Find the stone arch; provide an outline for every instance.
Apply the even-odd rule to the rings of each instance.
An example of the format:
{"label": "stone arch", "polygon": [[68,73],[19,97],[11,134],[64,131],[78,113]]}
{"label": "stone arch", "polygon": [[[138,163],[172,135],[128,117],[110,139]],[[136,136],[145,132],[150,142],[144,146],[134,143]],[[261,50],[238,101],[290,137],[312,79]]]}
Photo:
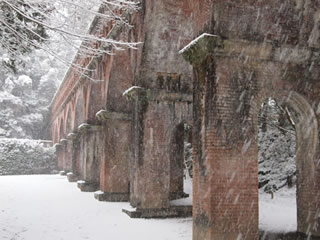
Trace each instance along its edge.
{"label": "stone arch", "polygon": [[258,124],[258,118],[259,112],[264,101],[269,97],[271,97],[275,99],[279,105],[286,106],[292,114],[292,117],[295,123],[297,144],[296,151],[297,183],[297,231],[314,235],[319,235],[318,224],[318,202],[319,198],[317,192],[317,185],[318,187],[316,172],[316,168],[319,150],[318,127],[317,119],[313,109],[306,99],[297,92],[284,90],[280,91],[272,91],[264,90],[259,93],[254,104],[251,112],[257,132]]}

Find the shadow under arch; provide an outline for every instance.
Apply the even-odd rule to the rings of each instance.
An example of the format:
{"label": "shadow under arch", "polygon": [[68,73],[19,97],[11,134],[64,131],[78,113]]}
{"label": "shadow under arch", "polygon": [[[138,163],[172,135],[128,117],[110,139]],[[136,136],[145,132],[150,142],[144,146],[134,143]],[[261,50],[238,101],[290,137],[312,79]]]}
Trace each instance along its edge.
{"label": "shadow under arch", "polygon": [[169,166],[170,170],[169,189],[169,199],[171,200],[188,197],[190,195],[185,192],[184,180],[185,174],[189,175],[185,170],[190,171],[186,165],[185,156],[185,143],[189,143],[192,144],[192,125],[184,121],[175,126],[172,132],[172,138],[170,142],[170,161]]}
{"label": "shadow under arch", "polygon": [[59,143],[58,142],[58,126],[57,122],[54,122],[52,130],[52,131],[51,135],[52,133],[53,144]]}
{"label": "shadow under arch", "polygon": [[72,113],[71,108],[72,107],[68,106],[66,111],[65,120],[65,124],[66,134],[70,134],[68,133],[72,132],[73,128],[72,130]]}
{"label": "shadow under arch", "polygon": [[281,91],[266,91],[258,96],[258,100],[254,115],[255,119],[255,126],[257,127],[258,110],[266,99],[270,97],[274,99],[281,106],[287,107],[295,124],[296,132],[296,156],[297,178],[297,231],[309,235],[320,236],[320,230],[318,226],[318,213],[319,215],[318,205],[319,199],[316,168],[318,155],[319,151],[318,126],[317,118],[313,109],[306,99],[301,95],[293,91],[279,90]]}
{"label": "shadow under arch", "polygon": [[59,134],[58,141],[59,141],[65,137],[64,134],[65,136],[64,121],[63,117],[62,117],[58,120],[59,122],[59,132],[58,136]]}
{"label": "shadow under arch", "polygon": [[85,119],[85,107],[84,98],[82,92],[77,96],[75,103],[74,118],[73,127],[73,131],[76,132],[78,131],[78,127],[83,123],[84,123]]}

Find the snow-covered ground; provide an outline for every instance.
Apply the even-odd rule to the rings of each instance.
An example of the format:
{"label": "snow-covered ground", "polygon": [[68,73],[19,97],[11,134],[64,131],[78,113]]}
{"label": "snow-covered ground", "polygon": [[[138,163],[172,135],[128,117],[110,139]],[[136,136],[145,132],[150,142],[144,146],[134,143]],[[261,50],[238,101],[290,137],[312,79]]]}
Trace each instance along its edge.
{"label": "snow-covered ground", "polygon": [[[162,219],[158,220],[132,219],[122,212],[122,208],[130,208],[129,203],[108,203],[95,200],[92,193],[80,192],[74,183],[67,182],[66,178],[58,175],[35,175],[31,176],[0,176],[0,239],[29,240],[79,240],[83,239],[92,240],[108,239],[113,240],[126,240],[130,239],[149,240],[192,240],[192,219]],[[260,226],[261,230],[281,232],[296,230],[296,222],[295,189],[291,190],[283,190],[275,195],[273,200],[266,194],[260,196]],[[186,192],[191,191],[191,180],[186,180]],[[186,204],[191,202],[191,198],[179,202]]]}
{"label": "snow-covered ground", "polygon": [[192,218],[180,219],[162,219],[160,220],[130,219],[126,214],[122,213],[122,208],[130,207],[128,203],[115,203],[99,202],[95,200],[92,193],[84,193],[79,191],[74,183],[68,183],[65,177],[57,175],[36,175],[32,176],[0,176],[0,239],[29,240],[79,240],[83,239],[90,240],[126,240],[130,239],[149,240],[192,240]]}
{"label": "snow-covered ground", "polygon": [[264,231],[277,233],[294,232],[297,230],[297,219],[296,196],[296,187],[288,188],[286,187],[274,193],[274,197],[272,200],[270,194],[263,193],[259,195],[259,228]]}

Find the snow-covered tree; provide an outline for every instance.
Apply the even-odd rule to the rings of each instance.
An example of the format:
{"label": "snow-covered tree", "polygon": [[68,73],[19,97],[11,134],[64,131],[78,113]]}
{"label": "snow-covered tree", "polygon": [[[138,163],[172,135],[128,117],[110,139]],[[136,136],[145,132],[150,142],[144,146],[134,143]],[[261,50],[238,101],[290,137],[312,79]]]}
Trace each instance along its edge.
{"label": "snow-covered tree", "polygon": [[[0,42],[1,48],[7,50],[8,56],[3,62],[5,65],[15,71],[16,56],[29,52],[35,47],[39,44],[47,39],[47,35],[44,26],[40,25],[36,21],[44,21],[46,19],[46,15],[40,13],[39,10],[40,8],[46,14],[50,12],[50,8],[49,5],[45,5],[38,3],[27,4],[24,0],[15,1],[15,5],[21,9],[23,13],[17,11],[13,11],[11,7],[4,1],[0,1]],[[32,18],[33,19],[37,20],[32,22]]]}
{"label": "snow-covered tree", "polygon": [[[45,124],[48,113],[48,106],[67,69],[70,65],[76,53],[81,54],[85,57],[100,54],[107,54],[111,46],[118,47],[135,46],[130,43],[123,43],[95,34],[88,33],[89,27],[94,18],[99,18],[104,24],[122,24],[130,28],[125,15],[137,10],[138,6],[136,2],[131,1],[115,0],[106,1],[102,0],[59,0],[55,1],[43,0],[0,0],[0,4],[4,10],[0,12],[0,18],[2,22],[6,20],[3,16],[7,10],[15,23],[9,28],[1,25],[0,34],[6,32],[12,37],[0,39],[0,62],[15,68],[14,71],[9,71],[4,68],[0,68],[0,137],[31,138],[43,138],[41,131]],[[37,38],[33,29],[41,28],[42,38]],[[99,42],[100,49],[89,48],[91,42]],[[15,33],[14,29],[19,29],[19,34]]]}
{"label": "snow-covered tree", "polygon": [[264,105],[261,111],[260,117],[258,141],[259,145],[259,187],[268,192],[274,192],[285,186],[290,186],[295,182],[296,168],[295,158],[296,154],[296,134],[293,122],[287,109],[278,105],[274,99],[270,98]]}
{"label": "snow-covered tree", "polygon": [[[45,0],[0,0],[0,43],[2,50],[6,52],[7,56],[2,59],[5,64],[14,70],[17,60],[22,60],[21,55],[34,49],[42,49],[66,64],[71,64],[65,59],[61,58],[55,49],[50,45],[51,41],[59,41],[59,44],[65,45],[85,55],[93,55],[110,53],[110,46],[118,48],[127,47],[135,47],[137,43],[124,42],[113,39],[110,39],[105,36],[87,32],[88,27],[83,25],[83,18],[91,20],[95,17],[105,19],[104,23],[122,24],[126,26],[131,27],[126,17],[130,13],[137,11],[139,7],[138,2],[127,0],[88,0],[84,1],[78,0],[59,0],[55,1]],[[47,31],[50,31],[59,36],[59,38],[48,38]],[[99,48],[92,47],[93,41]]]}

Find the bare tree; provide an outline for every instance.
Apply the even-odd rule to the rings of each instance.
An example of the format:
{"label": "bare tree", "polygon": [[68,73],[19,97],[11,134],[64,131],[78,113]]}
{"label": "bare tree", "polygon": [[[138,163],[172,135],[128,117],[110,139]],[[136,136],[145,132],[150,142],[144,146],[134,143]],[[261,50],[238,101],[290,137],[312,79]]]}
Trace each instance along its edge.
{"label": "bare tree", "polygon": [[[8,56],[5,62],[7,66],[13,68],[20,56],[34,49],[42,49],[49,54],[54,56],[67,65],[72,64],[64,59],[60,58],[55,49],[51,47],[50,42],[57,41],[62,45],[66,45],[85,57],[111,53],[110,48],[122,49],[127,47],[131,48],[135,48],[138,43],[124,42],[114,39],[109,38],[108,35],[95,32],[88,32],[88,27],[81,21],[84,17],[90,22],[94,19],[99,19],[107,25],[132,27],[126,17],[139,10],[139,3],[134,0],[59,0],[55,1],[47,0],[0,0],[0,44],[3,50],[7,52]],[[48,33],[56,35],[54,39],[48,38]],[[80,66],[72,66],[77,68]]]}

